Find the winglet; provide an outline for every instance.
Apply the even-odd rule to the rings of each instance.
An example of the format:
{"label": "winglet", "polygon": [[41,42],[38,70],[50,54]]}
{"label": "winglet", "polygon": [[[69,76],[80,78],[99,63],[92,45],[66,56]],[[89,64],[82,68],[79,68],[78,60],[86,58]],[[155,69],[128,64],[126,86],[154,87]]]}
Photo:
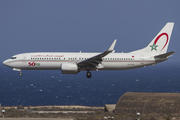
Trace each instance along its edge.
{"label": "winglet", "polygon": [[107,51],[113,51],[114,49],[114,47],[116,43],[117,39],[115,39],[113,43],[111,45]]}

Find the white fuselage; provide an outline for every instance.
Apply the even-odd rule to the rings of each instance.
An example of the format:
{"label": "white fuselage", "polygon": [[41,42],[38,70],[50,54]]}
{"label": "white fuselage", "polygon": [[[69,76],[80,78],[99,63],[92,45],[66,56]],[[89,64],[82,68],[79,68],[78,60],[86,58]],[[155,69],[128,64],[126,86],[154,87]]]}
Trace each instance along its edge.
{"label": "white fuselage", "polygon": [[[12,57],[12,58],[5,61],[2,63],[9,67],[24,70],[61,70],[61,65],[64,63],[77,63],[81,61],[85,60],[98,54],[100,53],[75,53],[47,52],[39,52],[35,53],[25,53],[16,55]],[[103,58],[101,63],[98,67],[97,65],[97,69],[90,69],[93,70],[121,70],[130,69],[147,66],[149,65],[153,65],[159,62],[161,62],[166,60],[168,59],[156,59],[152,56],[136,54],[126,53],[111,53],[109,54]],[[80,68],[79,71],[85,71],[88,69],[84,68]]]}
{"label": "white fuselage", "polygon": [[26,53],[15,55],[9,59],[4,61],[3,64],[9,67],[13,68],[13,70],[20,71],[20,76],[22,76],[21,70],[61,70],[63,75],[64,74],[77,74],[81,71],[87,71],[86,76],[91,79],[91,72],[89,71],[98,70],[123,70],[137,68],[146,66],[150,65],[154,65],[160,62],[162,62],[168,59],[168,58],[171,54],[175,53],[174,51],[170,52],[167,53],[167,49],[169,44],[170,39],[174,24],[175,23],[169,22],[168,22],[154,38],[145,48],[127,53],[114,53],[114,47],[116,43],[117,40],[115,39],[109,48],[105,51],[101,53],[84,53],[78,52],[80,53],[54,52],[44,52],[30,53]]}

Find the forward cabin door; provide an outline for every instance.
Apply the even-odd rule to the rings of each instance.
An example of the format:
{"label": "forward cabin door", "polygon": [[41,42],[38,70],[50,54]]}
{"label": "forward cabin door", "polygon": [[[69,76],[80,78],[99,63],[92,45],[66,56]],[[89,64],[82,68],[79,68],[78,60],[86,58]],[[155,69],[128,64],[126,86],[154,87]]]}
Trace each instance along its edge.
{"label": "forward cabin door", "polygon": [[21,66],[23,69],[27,69],[28,64],[27,59],[27,55],[25,54],[23,55],[22,56],[22,66]]}

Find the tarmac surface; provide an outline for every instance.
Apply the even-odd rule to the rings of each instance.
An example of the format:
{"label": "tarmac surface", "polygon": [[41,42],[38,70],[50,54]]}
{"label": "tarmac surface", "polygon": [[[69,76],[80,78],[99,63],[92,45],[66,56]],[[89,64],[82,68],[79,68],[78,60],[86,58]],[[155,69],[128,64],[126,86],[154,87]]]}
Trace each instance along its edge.
{"label": "tarmac surface", "polygon": [[[72,118],[4,118],[4,120],[75,120]],[[3,118],[0,118],[0,120],[3,120]]]}

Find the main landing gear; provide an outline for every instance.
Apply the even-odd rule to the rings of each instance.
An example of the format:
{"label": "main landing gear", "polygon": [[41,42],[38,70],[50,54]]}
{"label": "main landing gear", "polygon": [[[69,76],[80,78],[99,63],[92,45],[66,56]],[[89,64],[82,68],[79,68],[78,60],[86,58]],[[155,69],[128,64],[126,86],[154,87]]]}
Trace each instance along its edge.
{"label": "main landing gear", "polygon": [[91,78],[91,72],[87,71],[86,75],[88,77],[86,78]]}

